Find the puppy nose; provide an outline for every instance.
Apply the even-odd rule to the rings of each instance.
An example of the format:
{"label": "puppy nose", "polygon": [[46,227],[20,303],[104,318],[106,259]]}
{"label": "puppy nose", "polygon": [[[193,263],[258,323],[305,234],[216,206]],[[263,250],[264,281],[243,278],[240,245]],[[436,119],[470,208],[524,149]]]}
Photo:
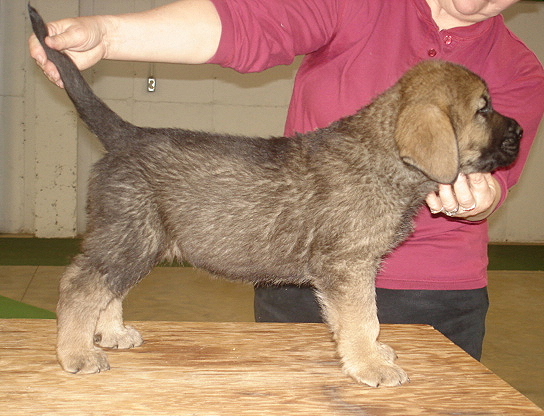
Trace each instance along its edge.
{"label": "puppy nose", "polygon": [[515,131],[513,132],[515,136],[517,139],[521,139],[523,135],[523,129],[516,121]]}
{"label": "puppy nose", "polygon": [[507,127],[504,133],[503,138],[501,145],[501,148],[503,151],[512,155],[516,155],[519,151],[520,144],[523,133],[522,127],[513,119],[507,117]]}
{"label": "puppy nose", "polygon": [[518,122],[513,119],[510,119],[509,126],[507,132],[508,136],[517,139],[521,139],[523,135],[523,128],[520,126]]}

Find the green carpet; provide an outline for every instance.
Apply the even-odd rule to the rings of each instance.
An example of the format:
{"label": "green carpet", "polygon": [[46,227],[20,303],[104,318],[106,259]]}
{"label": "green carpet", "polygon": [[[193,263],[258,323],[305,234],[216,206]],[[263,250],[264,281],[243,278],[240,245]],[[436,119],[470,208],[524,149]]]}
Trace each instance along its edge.
{"label": "green carpet", "polygon": [[68,265],[73,257],[79,252],[81,239],[51,239],[29,238],[0,238],[0,265],[4,265],[61,266]]}
{"label": "green carpet", "polygon": [[508,244],[498,245],[490,245],[488,249],[489,261],[489,270],[514,270],[537,271],[544,271],[544,245],[512,245]]}
{"label": "green carpet", "polygon": [[[81,239],[64,239],[20,238],[0,237],[0,266],[5,265],[56,266],[65,266],[69,264],[74,256],[80,252]],[[191,266],[187,263],[181,264],[175,262],[173,263],[162,263],[158,266],[170,267]]]}
{"label": "green carpet", "polygon": [[0,319],[11,319],[15,318],[20,319],[55,319],[56,317],[55,313],[49,311],[4,297],[0,295]]}

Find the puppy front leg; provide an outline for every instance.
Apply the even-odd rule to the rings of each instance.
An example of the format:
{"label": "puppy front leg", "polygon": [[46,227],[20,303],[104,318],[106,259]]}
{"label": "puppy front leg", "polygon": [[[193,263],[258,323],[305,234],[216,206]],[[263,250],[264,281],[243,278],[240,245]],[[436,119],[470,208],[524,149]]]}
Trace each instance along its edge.
{"label": "puppy front leg", "polygon": [[361,273],[362,268],[357,268],[360,273],[354,273],[342,267],[334,272],[334,277],[329,274],[327,285],[318,285],[318,296],[321,302],[326,320],[332,330],[343,366],[343,371],[357,381],[373,387],[384,386],[398,386],[408,381],[408,377],[404,370],[394,363],[396,355],[393,349],[377,340],[380,330],[375,299],[374,276],[373,272]]}

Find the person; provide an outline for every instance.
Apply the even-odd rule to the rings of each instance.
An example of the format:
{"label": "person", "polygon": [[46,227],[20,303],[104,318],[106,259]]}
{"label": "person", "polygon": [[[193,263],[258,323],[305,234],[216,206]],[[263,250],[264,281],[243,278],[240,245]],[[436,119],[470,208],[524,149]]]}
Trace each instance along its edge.
{"label": "person", "polygon": [[[286,135],[314,130],[355,112],[393,84],[410,67],[425,59],[440,59],[462,64],[483,77],[489,84],[495,110],[519,121],[525,132],[518,160],[514,165],[491,174],[460,175],[453,184],[441,184],[438,191],[429,195],[417,218],[414,234],[386,258],[376,281],[379,316],[381,323],[414,323],[431,324],[477,359],[481,357],[487,309],[487,257],[488,227],[486,218],[500,206],[520,177],[544,111],[544,71],[538,59],[506,26],[500,13],[518,0],[182,0],[143,12],[113,16],[93,16],[65,19],[49,24],[48,45],[69,55],[80,69],[88,68],[102,59],[187,63],[215,63],[244,73],[262,71],[272,66],[290,64],[297,55],[305,55],[296,77],[285,129]],[[321,320],[318,304],[310,287],[256,287],[255,296],[256,319],[260,321],[313,322]],[[50,80],[62,87],[62,80],[33,35],[28,42],[31,54]]]}

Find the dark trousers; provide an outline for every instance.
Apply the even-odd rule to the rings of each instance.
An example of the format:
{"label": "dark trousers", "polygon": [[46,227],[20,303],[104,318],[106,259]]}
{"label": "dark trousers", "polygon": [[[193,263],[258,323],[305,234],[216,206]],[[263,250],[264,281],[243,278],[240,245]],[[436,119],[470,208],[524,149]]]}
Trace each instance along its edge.
{"label": "dark trousers", "polygon": [[[472,290],[437,291],[433,290],[393,290],[376,288],[379,322],[386,324],[427,324],[431,325],[479,361],[482,354],[482,347],[485,330],[485,319],[489,304],[487,288]],[[255,288],[255,318],[257,322],[323,322],[319,305],[314,295],[312,288],[287,285],[259,287]]]}

